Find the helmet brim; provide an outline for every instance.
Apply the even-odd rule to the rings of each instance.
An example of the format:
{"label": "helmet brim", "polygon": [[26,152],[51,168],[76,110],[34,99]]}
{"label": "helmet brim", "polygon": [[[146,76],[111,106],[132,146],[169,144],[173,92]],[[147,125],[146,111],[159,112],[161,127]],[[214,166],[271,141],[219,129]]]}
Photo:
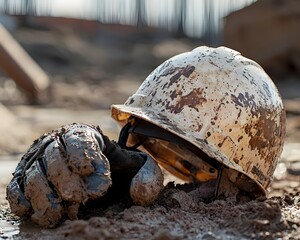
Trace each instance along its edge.
{"label": "helmet brim", "polygon": [[261,183],[255,180],[250,176],[243,171],[242,167],[232,161],[229,161],[227,157],[221,152],[216,149],[214,145],[209,144],[205,139],[195,139],[188,135],[176,126],[171,124],[164,116],[159,116],[154,112],[146,108],[128,106],[120,104],[121,105],[111,105],[111,114],[114,119],[123,127],[128,121],[132,117],[136,117],[149,122],[168,131],[181,138],[189,142],[198,148],[199,148],[206,154],[210,157],[216,160],[220,163],[231,169],[235,170],[242,173],[248,177],[257,184],[262,192],[266,195],[268,191],[263,187]]}

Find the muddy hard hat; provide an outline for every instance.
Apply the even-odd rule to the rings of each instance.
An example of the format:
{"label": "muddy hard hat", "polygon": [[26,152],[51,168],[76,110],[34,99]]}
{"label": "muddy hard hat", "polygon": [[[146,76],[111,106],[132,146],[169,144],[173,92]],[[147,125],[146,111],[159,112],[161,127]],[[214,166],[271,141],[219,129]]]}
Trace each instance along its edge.
{"label": "muddy hard hat", "polygon": [[131,117],[142,119],[163,129],[177,136],[203,151],[207,155],[227,167],[234,172],[240,173],[257,186],[265,193],[272,180],[273,174],[279,157],[282,151],[285,132],[285,113],[281,97],[276,87],[270,78],[256,62],[244,57],[240,53],[225,47],[212,48],[203,46],[197,48],[190,52],[180,54],[169,59],[156,68],[144,81],[137,91],[122,105],[112,105],[112,116],[123,127]]}

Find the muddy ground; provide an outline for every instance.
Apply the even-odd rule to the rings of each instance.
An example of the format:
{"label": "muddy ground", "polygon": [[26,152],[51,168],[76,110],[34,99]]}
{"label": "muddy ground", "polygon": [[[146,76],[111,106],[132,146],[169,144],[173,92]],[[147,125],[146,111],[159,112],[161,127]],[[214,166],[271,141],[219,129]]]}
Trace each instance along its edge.
{"label": "muddy ground", "polygon": [[23,222],[11,213],[5,197],[5,188],[18,161],[34,139],[43,133],[67,123],[82,122],[100,125],[105,133],[113,139],[117,138],[119,129],[109,116],[109,106],[113,103],[121,103],[134,92],[150,71],[165,59],[179,52],[189,50],[202,43],[186,40],[175,40],[166,34],[158,34],[152,37],[146,32],[139,34],[135,32],[125,35],[103,29],[96,34],[87,36],[69,31],[57,31],[25,29],[18,29],[13,34],[34,58],[51,75],[51,88],[43,94],[38,105],[29,105],[25,97],[12,82],[2,74],[0,82],[1,102],[5,107],[0,105],[0,220],[0,239],[155,239],[159,240],[170,239],[300,239],[300,121],[299,100],[300,79],[296,77],[275,80],[283,96],[288,118],[286,144],[275,174],[268,198],[261,198],[250,201],[242,198],[237,201],[229,200],[217,200],[211,203],[205,203],[199,200],[200,189],[193,190],[181,185],[176,186],[177,180],[167,174],[166,187],[157,202],[149,207],[136,206],[125,200],[106,207],[95,207],[83,208],[80,212],[78,220],[72,222],[67,220],[55,229],[42,229],[29,222]]}

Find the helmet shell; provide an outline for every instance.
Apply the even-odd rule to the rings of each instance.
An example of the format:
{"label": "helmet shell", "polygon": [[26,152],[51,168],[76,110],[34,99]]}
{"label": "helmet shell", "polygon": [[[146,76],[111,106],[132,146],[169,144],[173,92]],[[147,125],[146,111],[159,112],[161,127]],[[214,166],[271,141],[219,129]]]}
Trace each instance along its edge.
{"label": "helmet shell", "polygon": [[208,155],[233,170],[243,173],[255,182],[264,192],[270,184],[279,157],[282,151],[285,133],[285,113],[281,97],[276,87],[270,78],[256,62],[244,57],[240,53],[225,47],[213,48],[203,46],[171,58],[160,65],[147,77],[137,91],[122,105],[112,105],[112,117],[122,125],[126,123],[130,116],[134,116],[150,122],[170,132],[195,145]]}

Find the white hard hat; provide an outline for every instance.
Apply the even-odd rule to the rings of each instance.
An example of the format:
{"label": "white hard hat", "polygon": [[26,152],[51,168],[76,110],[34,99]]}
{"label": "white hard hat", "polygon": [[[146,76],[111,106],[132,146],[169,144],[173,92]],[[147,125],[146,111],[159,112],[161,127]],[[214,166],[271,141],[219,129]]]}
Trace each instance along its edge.
{"label": "white hard hat", "polygon": [[[169,132],[199,149],[210,157],[223,165],[245,177],[265,192],[271,181],[279,157],[282,151],[285,132],[285,113],[280,95],[272,80],[258,64],[247,58],[243,57],[240,53],[225,47],[213,48],[203,46],[182,54],[173,57],[156,68],[145,80],[136,92],[122,105],[112,105],[112,117],[123,126],[133,117],[143,120]],[[181,178],[180,167],[176,167],[178,174]],[[174,165],[176,161],[170,161],[169,165]],[[150,146],[143,145],[146,149]],[[155,152],[155,147],[150,150]]]}

